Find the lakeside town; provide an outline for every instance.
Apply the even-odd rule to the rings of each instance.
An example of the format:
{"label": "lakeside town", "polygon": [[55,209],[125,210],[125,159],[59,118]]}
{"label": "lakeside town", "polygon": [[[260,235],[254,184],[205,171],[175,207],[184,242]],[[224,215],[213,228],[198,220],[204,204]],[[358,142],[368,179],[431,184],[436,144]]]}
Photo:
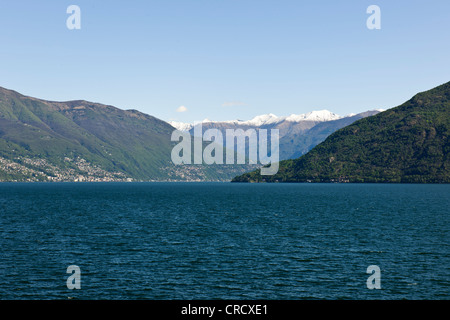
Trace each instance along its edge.
{"label": "lakeside town", "polygon": [[[65,168],[50,163],[48,160],[40,158],[18,157],[11,159],[7,159],[0,156],[0,182],[135,182],[142,181],[128,176],[122,172],[113,172],[107,171],[79,157],[74,159],[66,157],[64,159]],[[183,181],[190,182],[213,181],[229,181],[229,179],[224,179],[220,177],[225,175],[225,168],[221,169],[216,169],[217,177],[207,177],[204,166],[192,165],[174,166],[161,167],[161,171],[167,175],[166,179],[148,180],[144,181],[159,181],[176,182]],[[242,168],[235,167],[235,175],[242,174]],[[247,170],[256,168],[256,166],[246,165]],[[229,166],[226,170],[230,170]]]}
{"label": "lakeside town", "polygon": [[56,182],[130,182],[134,179],[127,177],[123,172],[108,172],[82,158],[71,159],[67,157],[64,158],[64,162],[67,163],[67,168],[62,169],[50,163],[46,159],[41,159],[22,157],[17,157],[12,160],[0,157],[0,182],[4,181],[17,182],[37,182],[41,181]]}

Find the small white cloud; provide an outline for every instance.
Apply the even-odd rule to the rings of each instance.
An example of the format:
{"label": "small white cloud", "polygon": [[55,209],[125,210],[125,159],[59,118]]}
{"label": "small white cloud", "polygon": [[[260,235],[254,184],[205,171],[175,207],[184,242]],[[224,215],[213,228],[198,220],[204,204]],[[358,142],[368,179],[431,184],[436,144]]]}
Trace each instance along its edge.
{"label": "small white cloud", "polygon": [[185,106],[181,106],[177,108],[176,111],[177,112],[186,112],[188,110]]}
{"label": "small white cloud", "polygon": [[231,102],[226,102],[222,104],[222,107],[226,107],[241,106],[245,106],[246,104],[242,102],[238,101],[229,101]]}

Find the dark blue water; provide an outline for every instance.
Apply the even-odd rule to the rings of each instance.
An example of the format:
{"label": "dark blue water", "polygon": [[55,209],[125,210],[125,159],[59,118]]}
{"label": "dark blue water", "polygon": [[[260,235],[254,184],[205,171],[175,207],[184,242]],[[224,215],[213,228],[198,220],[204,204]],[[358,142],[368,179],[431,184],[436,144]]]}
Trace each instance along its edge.
{"label": "dark blue water", "polygon": [[[86,184],[66,183],[44,184],[5,184],[0,184],[0,299],[66,299],[70,297],[81,299],[449,299],[450,283],[450,185],[290,184],[172,183],[148,183]],[[69,290],[66,285],[68,265],[78,265],[81,270],[81,290]],[[368,265],[378,265],[381,269],[381,289],[369,290],[366,285]]]}

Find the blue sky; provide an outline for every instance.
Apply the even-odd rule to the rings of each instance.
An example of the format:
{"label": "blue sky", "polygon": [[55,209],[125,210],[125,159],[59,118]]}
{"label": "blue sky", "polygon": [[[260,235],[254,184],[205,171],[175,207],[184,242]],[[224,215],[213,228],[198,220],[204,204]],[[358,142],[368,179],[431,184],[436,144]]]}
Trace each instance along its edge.
{"label": "blue sky", "polygon": [[[418,92],[427,90],[450,80],[450,1],[382,0],[303,1],[299,0],[232,0],[62,1],[18,1],[3,1],[0,5],[0,86],[43,99],[62,101],[81,99],[113,105],[122,109],[136,109],[162,119],[190,122],[208,118],[214,120],[249,119],[261,114],[273,113],[279,116],[304,113],[314,110],[327,109],[342,115],[378,108],[389,108],[399,105]],[[70,30],[66,27],[67,7],[74,4],[81,8],[81,30]],[[381,30],[368,30],[366,8],[373,3],[381,8]],[[183,105],[187,112],[176,112]]]}

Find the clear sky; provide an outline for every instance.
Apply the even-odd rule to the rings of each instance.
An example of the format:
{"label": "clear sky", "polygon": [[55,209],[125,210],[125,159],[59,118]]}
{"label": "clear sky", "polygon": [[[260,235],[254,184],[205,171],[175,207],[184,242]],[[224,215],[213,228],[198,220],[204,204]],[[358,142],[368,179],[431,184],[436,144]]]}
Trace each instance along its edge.
{"label": "clear sky", "polygon": [[[304,113],[314,110],[326,109],[342,115],[380,108],[394,107],[411,98],[416,92],[425,91],[450,80],[450,0],[340,0],[149,0],[109,1],[77,0],[5,1],[0,2],[0,86],[43,99],[61,101],[80,99],[113,105],[122,109],[136,109],[162,119],[190,122],[208,118],[212,120],[250,119],[257,115],[271,113],[281,116]],[[366,27],[367,7],[374,4],[381,8],[381,30],[370,30]],[[70,30],[66,27],[67,7],[73,4],[81,8],[81,30]]]}

